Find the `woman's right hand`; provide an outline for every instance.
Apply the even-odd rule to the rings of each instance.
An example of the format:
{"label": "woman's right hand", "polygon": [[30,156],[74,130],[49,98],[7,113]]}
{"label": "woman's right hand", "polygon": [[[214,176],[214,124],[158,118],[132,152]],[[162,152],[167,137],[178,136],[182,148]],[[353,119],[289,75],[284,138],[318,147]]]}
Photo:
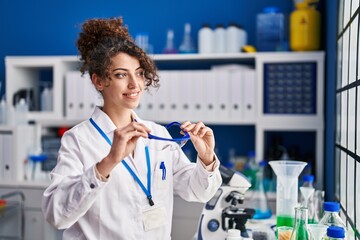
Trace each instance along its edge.
{"label": "woman's right hand", "polygon": [[114,136],[113,141],[108,157],[112,159],[116,163],[120,162],[127,156],[133,152],[135,148],[137,140],[140,138],[138,137],[148,138],[148,134],[151,130],[141,123],[137,122],[132,122],[123,128],[119,128],[114,131]]}
{"label": "woman's right hand", "polygon": [[137,122],[132,122],[123,128],[119,128],[114,131],[114,135],[112,145],[109,154],[101,161],[96,165],[98,172],[103,176],[107,177],[110,173],[113,168],[127,156],[134,151],[136,144],[137,140],[141,137],[148,138],[148,134],[151,130],[141,123]]}

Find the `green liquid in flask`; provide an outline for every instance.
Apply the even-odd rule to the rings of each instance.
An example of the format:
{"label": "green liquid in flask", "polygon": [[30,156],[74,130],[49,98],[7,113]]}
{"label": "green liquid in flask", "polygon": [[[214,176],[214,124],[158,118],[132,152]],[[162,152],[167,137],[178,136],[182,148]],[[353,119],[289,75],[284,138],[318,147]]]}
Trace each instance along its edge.
{"label": "green liquid in flask", "polygon": [[295,218],[291,216],[277,216],[277,224],[275,225],[280,226],[285,226],[294,227],[295,222]]}

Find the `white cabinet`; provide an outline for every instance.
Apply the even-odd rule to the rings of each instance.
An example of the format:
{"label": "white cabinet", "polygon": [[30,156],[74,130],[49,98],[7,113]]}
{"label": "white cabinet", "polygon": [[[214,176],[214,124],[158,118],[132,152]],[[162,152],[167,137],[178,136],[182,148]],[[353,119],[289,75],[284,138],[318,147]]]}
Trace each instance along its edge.
{"label": "white cabinet", "polygon": [[[14,236],[16,237],[21,236],[21,231],[23,231],[24,238],[23,240],[62,240],[62,231],[57,230],[47,223],[44,218],[42,213],[41,206],[41,202],[42,194],[46,186],[46,183],[24,183],[6,182],[2,181],[0,185],[0,196],[11,192],[18,191],[22,193],[25,197],[24,206],[24,211],[23,213],[19,211],[10,218],[1,218],[1,225],[9,225],[6,232],[4,233],[0,229],[0,234],[6,234],[8,236]],[[24,214],[24,229],[21,229],[21,214]],[[18,200],[14,198],[9,200],[15,201]]]}

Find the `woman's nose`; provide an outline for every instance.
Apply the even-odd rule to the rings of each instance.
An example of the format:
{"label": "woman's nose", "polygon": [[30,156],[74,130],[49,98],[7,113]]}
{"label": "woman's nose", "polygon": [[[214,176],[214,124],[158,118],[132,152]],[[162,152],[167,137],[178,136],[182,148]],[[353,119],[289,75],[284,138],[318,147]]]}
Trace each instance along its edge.
{"label": "woman's nose", "polygon": [[131,75],[129,75],[129,79],[128,86],[130,89],[134,89],[138,86],[138,82],[136,80],[135,76]]}

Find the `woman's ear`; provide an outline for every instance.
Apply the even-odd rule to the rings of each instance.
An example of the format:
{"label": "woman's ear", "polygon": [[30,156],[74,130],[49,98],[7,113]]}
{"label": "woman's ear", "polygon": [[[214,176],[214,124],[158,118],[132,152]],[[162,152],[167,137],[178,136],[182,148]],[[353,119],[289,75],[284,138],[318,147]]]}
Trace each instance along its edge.
{"label": "woman's ear", "polygon": [[97,91],[98,90],[100,92],[104,89],[105,85],[103,80],[95,73],[93,73],[91,77],[91,80]]}

